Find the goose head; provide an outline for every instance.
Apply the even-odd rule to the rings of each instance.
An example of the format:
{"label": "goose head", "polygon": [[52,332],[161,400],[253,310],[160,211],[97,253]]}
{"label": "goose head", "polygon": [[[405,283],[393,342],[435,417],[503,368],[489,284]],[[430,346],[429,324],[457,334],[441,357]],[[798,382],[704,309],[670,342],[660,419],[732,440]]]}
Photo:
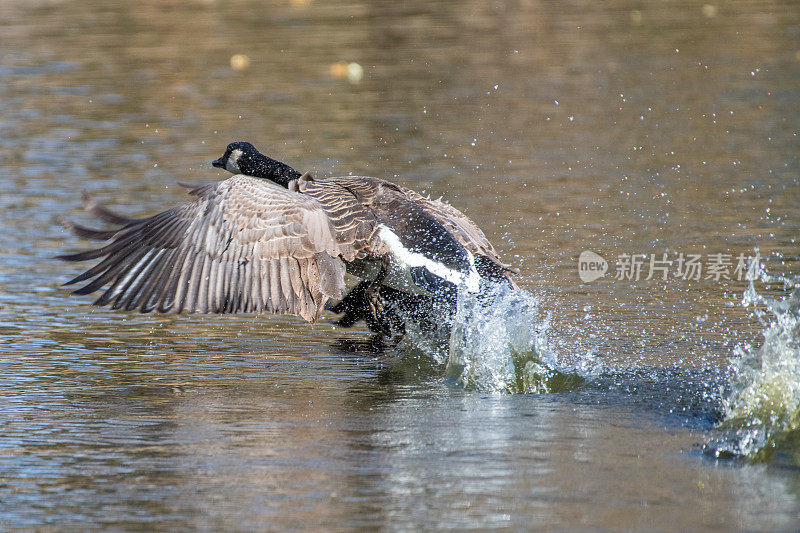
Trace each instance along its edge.
{"label": "goose head", "polygon": [[263,179],[267,179],[284,186],[294,179],[300,177],[300,173],[282,162],[269,158],[257,150],[251,143],[240,141],[228,144],[223,156],[212,162],[213,167],[222,168],[234,174],[242,174]]}
{"label": "goose head", "polygon": [[243,174],[252,175],[249,171],[254,170],[256,156],[263,156],[250,142],[233,142],[228,145],[223,156],[212,162],[213,167],[222,168],[234,174]]}

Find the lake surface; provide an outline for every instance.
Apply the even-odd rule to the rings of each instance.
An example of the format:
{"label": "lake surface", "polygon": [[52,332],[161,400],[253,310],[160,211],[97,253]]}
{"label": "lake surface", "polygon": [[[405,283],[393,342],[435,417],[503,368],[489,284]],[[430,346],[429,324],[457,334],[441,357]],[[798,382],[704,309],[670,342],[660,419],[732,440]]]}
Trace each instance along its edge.
{"label": "lake surface", "polygon": [[[799,328],[787,289],[775,277],[800,275],[800,6],[790,2],[472,2],[186,1],[115,2],[36,1],[0,4],[0,370],[0,526],[4,529],[165,529],[247,530],[324,529],[793,530],[800,528],[800,449],[790,421],[800,413]],[[382,177],[451,202],[481,225],[506,260],[519,266],[524,311],[467,323],[480,333],[464,349],[476,379],[446,371],[443,358],[407,341],[396,347],[375,341],[363,327],[336,329],[327,317],[313,327],[294,317],[141,315],[98,309],[59,286],[79,270],[52,257],[88,246],[61,228],[62,215],[89,224],[80,202],[81,190],[130,216],[147,216],[187,199],[178,181],[201,184],[226,177],[209,164],[234,140],[250,140],[267,154],[319,176],[362,174]],[[549,366],[577,379],[542,389],[504,385],[505,352],[480,343],[499,331],[535,336]],[[757,255],[772,278],[754,282],[757,306],[740,305],[748,285],[736,260]],[[770,422],[772,454],[717,427],[721,420],[747,430]],[[607,259],[608,274],[588,283],[579,278],[578,258],[586,250]],[[697,279],[676,274],[678,258],[697,254],[705,270]],[[783,397],[755,407],[746,402],[769,366],[765,389]],[[626,269],[626,258],[646,253],[640,274]],[[716,254],[730,261],[720,277],[709,270]],[[666,258],[673,266],[650,277],[651,260]],[[774,317],[788,326],[779,332],[768,328]]]}

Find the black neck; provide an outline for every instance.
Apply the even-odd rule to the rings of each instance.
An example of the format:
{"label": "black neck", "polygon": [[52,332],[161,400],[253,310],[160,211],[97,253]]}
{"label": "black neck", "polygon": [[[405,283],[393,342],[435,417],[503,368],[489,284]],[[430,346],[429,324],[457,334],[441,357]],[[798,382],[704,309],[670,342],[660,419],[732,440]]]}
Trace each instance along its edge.
{"label": "black neck", "polygon": [[258,154],[262,156],[254,161],[252,176],[264,179],[268,179],[287,188],[289,182],[300,177],[302,174],[286,164],[263,155],[264,154]]}

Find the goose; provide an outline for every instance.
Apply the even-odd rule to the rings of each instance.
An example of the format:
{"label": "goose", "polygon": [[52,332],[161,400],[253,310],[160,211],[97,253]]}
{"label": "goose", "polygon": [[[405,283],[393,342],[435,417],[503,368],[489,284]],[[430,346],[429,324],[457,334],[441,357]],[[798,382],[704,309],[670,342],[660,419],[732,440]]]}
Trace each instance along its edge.
{"label": "goose", "polygon": [[[78,236],[110,242],[96,249],[58,256],[65,261],[101,260],[65,284],[89,282],[72,293],[81,295],[103,290],[93,304],[127,310],[200,313],[268,313],[297,315],[314,324],[330,302],[339,302],[330,308],[346,314],[341,321],[347,324],[363,318],[381,332],[397,317],[381,314],[381,299],[406,308],[433,298],[453,302],[459,289],[478,293],[486,283],[502,283],[515,287],[511,274],[517,270],[502,262],[489,241],[475,223],[454,207],[379,178],[352,176],[318,179],[264,155],[248,142],[233,142],[212,165],[235,174],[224,181],[200,186],[186,186],[194,200],[147,218],[133,219],[122,217],[85,198],[86,208],[97,218],[118,227],[111,230],[94,230],[67,220],[66,226]],[[353,273],[363,281],[345,297],[345,272]]]}

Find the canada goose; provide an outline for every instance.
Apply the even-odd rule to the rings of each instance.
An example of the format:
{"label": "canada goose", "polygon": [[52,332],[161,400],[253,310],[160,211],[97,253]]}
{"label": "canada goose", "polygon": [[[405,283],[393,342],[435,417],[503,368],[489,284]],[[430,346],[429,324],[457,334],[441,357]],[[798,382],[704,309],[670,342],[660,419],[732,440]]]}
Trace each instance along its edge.
{"label": "canada goose", "polygon": [[[407,295],[452,294],[455,287],[477,292],[487,280],[513,284],[508,273],[515,270],[502,263],[481,230],[457,209],[381,179],[365,177],[344,177],[317,179],[261,154],[248,142],[232,143],[213,165],[237,174],[226,180],[188,190],[196,199],[145,219],[127,219],[89,202],[88,209],[101,220],[122,227],[104,232],[69,223],[70,230],[83,237],[112,241],[99,249],[59,257],[68,261],[103,260],[65,285],[92,280],[73,293],[88,294],[109,285],[94,303],[129,310],[213,313],[260,312],[295,314],[312,323],[318,319],[328,301],[342,299],[346,267],[366,279],[360,289],[368,294],[374,286],[384,287],[386,294]],[[348,312],[363,304],[354,297]]]}
{"label": "canada goose", "polygon": [[381,256],[385,262],[374,261],[375,253],[347,264],[347,271],[366,279],[330,309],[336,313],[345,313],[336,323],[347,327],[361,319],[365,320],[372,331],[393,334],[402,329],[405,318],[428,325],[427,331],[448,322],[455,310],[455,287],[462,283],[473,292],[478,290],[480,281],[502,281],[514,287],[508,273],[517,271],[500,261],[491,244],[473,221],[448,204],[422,196],[409,189],[375,178],[357,176],[335,177],[317,180],[308,174],[302,175],[287,165],[263,155],[249,142],[237,142],[229,144],[224,154],[211,164],[235,174],[243,174],[269,180],[314,197],[332,217],[337,230],[345,229],[347,222],[342,224],[338,214],[377,220],[380,239],[389,250]]}

